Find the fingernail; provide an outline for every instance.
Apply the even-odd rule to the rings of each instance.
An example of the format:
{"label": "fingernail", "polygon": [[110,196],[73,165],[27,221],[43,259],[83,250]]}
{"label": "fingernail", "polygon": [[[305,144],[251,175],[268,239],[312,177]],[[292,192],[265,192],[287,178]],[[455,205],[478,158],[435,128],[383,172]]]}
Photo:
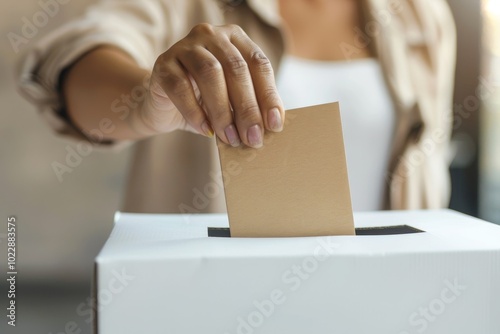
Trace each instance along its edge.
{"label": "fingernail", "polygon": [[232,125],[227,126],[224,131],[227,139],[229,142],[231,146],[235,147],[239,146],[241,142],[240,141],[239,136],[234,125],[230,124]]}
{"label": "fingernail", "polygon": [[276,131],[281,131],[283,126],[282,125],[282,120],[280,112],[278,108],[274,108],[269,111],[268,116],[268,123],[271,130]]}
{"label": "fingernail", "polygon": [[214,132],[212,128],[206,119],[202,124],[201,127],[204,133],[207,137],[212,138],[214,134]]}
{"label": "fingernail", "polygon": [[247,138],[250,145],[251,146],[255,148],[259,148],[263,146],[262,138],[262,134],[261,127],[258,125],[253,125],[248,129],[247,134]]}

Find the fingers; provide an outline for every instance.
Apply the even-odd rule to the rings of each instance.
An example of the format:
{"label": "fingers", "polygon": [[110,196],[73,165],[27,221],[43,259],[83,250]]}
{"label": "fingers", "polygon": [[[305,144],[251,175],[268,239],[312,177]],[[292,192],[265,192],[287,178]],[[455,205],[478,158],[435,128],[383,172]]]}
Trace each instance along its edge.
{"label": "fingers", "polygon": [[[272,66],[258,46],[237,26],[214,27],[207,24],[200,24],[193,28],[187,37],[177,43],[168,51],[158,58],[154,71],[164,92],[170,99],[190,126],[196,130],[207,135],[212,134],[212,129],[222,141],[233,146],[238,146],[242,143],[248,146],[256,148],[263,146],[263,135],[265,130],[282,131],[285,116],[283,106],[276,88]],[[201,100],[197,100],[193,85],[199,89]],[[191,84],[190,77],[196,82]]]}
{"label": "fingers", "polygon": [[230,94],[228,90],[223,68],[219,60],[208,50],[203,47],[199,46],[193,48],[186,56],[181,58],[180,60],[185,68],[193,77],[200,91],[208,117],[213,128],[218,137],[225,142],[233,146],[240,146],[240,137],[237,129],[233,121],[233,114],[231,109]]}
{"label": "fingers", "polygon": [[206,46],[220,62],[227,87],[226,87],[233,112],[234,122],[238,131],[241,141],[246,145],[251,147],[258,148],[263,145],[263,136],[264,126],[260,108],[255,94],[255,90],[250,71],[244,58],[236,47],[230,42],[228,37],[217,42]]}
{"label": "fingers", "polygon": [[159,57],[154,67],[153,76],[153,83],[160,85],[164,92],[182,115],[189,125],[198,132],[212,138],[214,132],[206,115],[199,103],[188,75],[180,63],[174,58],[166,53]]}

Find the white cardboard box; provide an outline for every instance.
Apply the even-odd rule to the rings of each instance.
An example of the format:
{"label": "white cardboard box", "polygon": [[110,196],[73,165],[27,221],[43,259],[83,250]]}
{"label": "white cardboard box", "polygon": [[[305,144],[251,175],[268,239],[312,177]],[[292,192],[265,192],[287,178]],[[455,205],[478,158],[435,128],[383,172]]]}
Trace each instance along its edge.
{"label": "white cardboard box", "polygon": [[379,227],[404,224],[425,232],[407,234],[292,238],[232,238],[207,236],[207,227],[228,227],[227,216],[222,214],[204,215],[152,215],[117,213],[114,229],[96,260],[95,293],[98,305],[94,323],[98,334],[159,333],[184,334],[389,334],[500,334],[500,227],[450,210],[427,211],[356,213],[355,220],[356,228]]}

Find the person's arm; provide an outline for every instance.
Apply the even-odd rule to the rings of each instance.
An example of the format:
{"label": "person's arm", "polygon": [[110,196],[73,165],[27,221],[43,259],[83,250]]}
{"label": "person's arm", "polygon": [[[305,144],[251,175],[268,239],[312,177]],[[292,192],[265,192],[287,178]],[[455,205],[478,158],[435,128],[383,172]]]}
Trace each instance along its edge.
{"label": "person's arm", "polygon": [[[222,141],[235,146],[241,143],[253,147],[261,147],[264,129],[281,132],[284,121],[284,109],[276,89],[271,64],[261,51],[238,26],[215,27],[207,24],[199,24],[188,35],[159,56],[151,73],[138,67],[133,60],[120,50],[104,46],[90,52],[76,62],[69,70],[63,81],[63,91],[69,116],[84,133],[98,128],[104,118],[111,120],[113,131],[108,131],[106,139],[136,139],[180,129],[185,129],[210,136],[213,130]],[[133,90],[140,91],[147,75],[151,75],[144,99],[136,101],[130,98]],[[128,97],[130,112],[126,118],[116,107],[116,100]]]}
{"label": "person's arm", "polygon": [[[144,92],[144,82],[149,74],[147,70],[141,69],[125,52],[110,46],[102,46],[91,51],[79,59],[68,70],[63,77],[62,87],[68,115],[74,124],[86,134],[91,135],[94,129],[106,137],[101,139],[124,140],[140,139],[148,135],[147,131],[140,127],[137,117],[144,101],[145,97],[134,99],[131,95],[134,90]],[[103,131],[103,126],[107,130]]]}

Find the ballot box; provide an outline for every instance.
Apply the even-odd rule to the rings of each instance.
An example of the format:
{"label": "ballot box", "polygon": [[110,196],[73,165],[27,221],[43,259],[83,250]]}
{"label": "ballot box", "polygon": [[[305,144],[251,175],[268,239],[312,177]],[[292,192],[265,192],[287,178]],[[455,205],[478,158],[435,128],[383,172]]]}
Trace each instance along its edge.
{"label": "ballot box", "polygon": [[354,214],[356,236],[289,237],[285,238],[237,238],[229,236],[227,216],[223,214],[171,215],[117,213],[112,233],[95,261],[94,297],[96,302],[94,317],[95,331],[99,334],[157,333],[188,334],[402,334],[424,333],[433,334],[500,334],[500,227],[450,210],[430,211],[392,211]]}

